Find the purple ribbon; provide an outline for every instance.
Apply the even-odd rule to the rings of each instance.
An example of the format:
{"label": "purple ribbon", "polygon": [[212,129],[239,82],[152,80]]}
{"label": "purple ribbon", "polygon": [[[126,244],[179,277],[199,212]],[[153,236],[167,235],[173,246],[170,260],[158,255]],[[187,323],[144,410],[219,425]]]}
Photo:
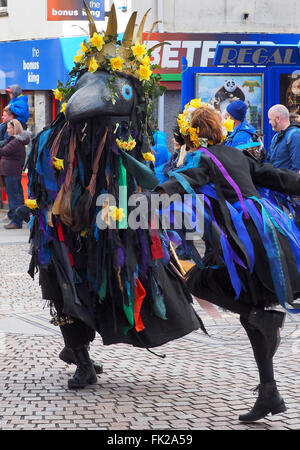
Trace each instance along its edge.
{"label": "purple ribbon", "polygon": [[238,197],[246,219],[250,219],[250,217],[247,209],[241,192],[238,186],[228,173],[227,171],[220,161],[207,149],[203,147],[203,148],[199,149],[201,150],[209,156],[217,166],[221,172],[224,177],[232,187],[235,191]]}

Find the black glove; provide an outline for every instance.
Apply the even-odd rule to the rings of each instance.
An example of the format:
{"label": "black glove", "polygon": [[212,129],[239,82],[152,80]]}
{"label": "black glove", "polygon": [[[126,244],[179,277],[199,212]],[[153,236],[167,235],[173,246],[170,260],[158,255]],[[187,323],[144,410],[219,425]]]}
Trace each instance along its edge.
{"label": "black glove", "polygon": [[22,205],[16,209],[16,213],[19,219],[20,219],[26,222],[27,223],[30,221],[31,215],[32,214],[31,209],[26,206],[27,205]]}

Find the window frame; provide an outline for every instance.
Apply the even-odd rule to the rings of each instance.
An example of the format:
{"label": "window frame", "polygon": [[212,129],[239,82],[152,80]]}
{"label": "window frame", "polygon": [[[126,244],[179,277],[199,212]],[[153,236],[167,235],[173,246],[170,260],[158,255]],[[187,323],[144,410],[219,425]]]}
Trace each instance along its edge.
{"label": "window frame", "polygon": [[[7,0],[1,0],[0,1],[0,16],[6,16],[8,15],[8,11]],[[3,2],[5,1],[6,5],[3,5]]]}

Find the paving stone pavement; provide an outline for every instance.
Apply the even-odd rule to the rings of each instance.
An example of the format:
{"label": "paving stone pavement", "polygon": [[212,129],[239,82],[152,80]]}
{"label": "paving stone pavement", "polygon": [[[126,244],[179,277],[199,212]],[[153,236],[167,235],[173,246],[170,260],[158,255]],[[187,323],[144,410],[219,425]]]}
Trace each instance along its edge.
{"label": "paving stone pavement", "polygon": [[160,430],[287,430],[300,429],[300,395],[299,386],[300,364],[300,318],[288,317],[282,335],[282,342],[275,359],[275,372],[280,391],[286,402],[287,410],[285,414],[268,417],[254,424],[243,424],[238,421],[238,415],[252,407],[256,397],[251,390],[258,384],[257,372],[248,340],[238,321],[238,317],[211,306],[205,302],[195,302],[195,308],[205,323],[209,336],[199,331],[155,349],[156,353],[167,356],[163,359],[146,351],[121,344],[113,346],[103,346],[100,336],[91,345],[91,356],[104,364],[104,373],[98,376],[98,383],[83,390],[67,390],[67,381],[74,371],[74,366],[68,366],[58,359],[58,354],[63,345],[62,339],[58,328],[49,324],[49,308],[41,298],[38,279],[32,280],[26,272],[30,260],[27,230],[6,231],[0,223],[0,254],[1,268],[0,291],[0,430],[11,430]]}

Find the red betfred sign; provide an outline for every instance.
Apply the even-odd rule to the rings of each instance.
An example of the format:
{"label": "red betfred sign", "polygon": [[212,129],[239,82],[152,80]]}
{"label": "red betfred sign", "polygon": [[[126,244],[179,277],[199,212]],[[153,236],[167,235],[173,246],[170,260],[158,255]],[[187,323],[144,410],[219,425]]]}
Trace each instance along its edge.
{"label": "red betfred sign", "polygon": [[[169,45],[159,46],[154,49],[152,53],[152,63],[160,65],[162,74],[181,74],[181,60],[182,56],[186,58],[189,67],[208,67],[213,65],[213,61],[216,49],[218,43],[229,44],[287,44],[292,43],[291,38],[297,43],[300,35],[271,34],[255,33],[250,34],[234,33],[153,33],[150,40],[147,45],[148,48],[164,41],[169,43]],[[147,40],[147,33],[144,33],[143,38]]]}

